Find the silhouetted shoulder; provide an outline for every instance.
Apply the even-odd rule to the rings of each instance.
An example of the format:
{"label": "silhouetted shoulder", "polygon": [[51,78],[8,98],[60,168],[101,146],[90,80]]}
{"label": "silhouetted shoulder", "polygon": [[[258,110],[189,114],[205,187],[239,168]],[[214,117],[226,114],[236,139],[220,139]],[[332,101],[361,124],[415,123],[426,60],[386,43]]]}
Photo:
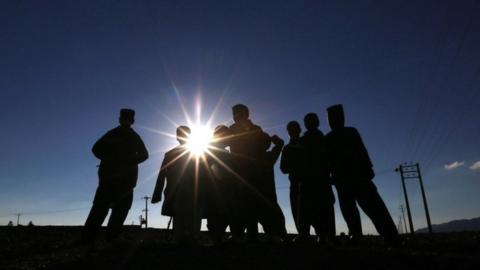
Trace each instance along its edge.
{"label": "silhouetted shoulder", "polygon": [[164,159],[168,160],[172,160],[179,157],[183,154],[186,154],[186,150],[185,148],[180,146],[176,146],[165,153]]}
{"label": "silhouetted shoulder", "polygon": [[261,127],[255,124],[252,124],[252,130],[257,130],[261,131],[263,129]]}
{"label": "silhouetted shoulder", "polygon": [[320,130],[316,130],[312,131],[306,131],[302,137],[301,135],[300,141],[302,144],[307,143],[307,144],[317,140],[320,139],[324,138],[324,135],[322,131]]}
{"label": "silhouetted shoulder", "polygon": [[350,132],[350,133],[359,135],[359,133],[357,129],[353,127],[346,127],[344,128],[346,132]]}
{"label": "silhouetted shoulder", "polygon": [[141,140],[141,137],[140,136],[134,129],[130,128],[130,130],[132,134],[132,135]]}
{"label": "silhouetted shoulder", "polygon": [[111,143],[113,138],[117,137],[119,127],[117,127],[112,129],[107,132],[95,142],[92,148],[93,153],[98,159],[102,160],[110,158],[112,156],[111,152]]}
{"label": "silhouetted shoulder", "polygon": [[105,142],[105,140],[107,140],[115,136],[119,133],[119,127],[115,127],[117,128],[114,128],[106,132],[97,142],[97,143],[100,142]]}
{"label": "silhouetted shoulder", "polygon": [[108,131],[105,135],[106,136],[116,136],[124,131],[124,129],[119,126],[116,127]]}
{"label": "silhouetted shoulder", "polygon": [[357,129],[353,127],[345,127],[334,130],[333,130],[326,134],[326,137],[329,138],[348,135],[360,136],[360,135]]}
{"label": "silhouetted shoulder", "polygon": [[246,129],[250,131],[262,131],[262,128],[258,125],[255,124],[250,121],[249,120],[247,125],[241,125],[237,123],[232,124],[229,128],[233,133],[235,133],[242,130],[243,131],[242,129]]}

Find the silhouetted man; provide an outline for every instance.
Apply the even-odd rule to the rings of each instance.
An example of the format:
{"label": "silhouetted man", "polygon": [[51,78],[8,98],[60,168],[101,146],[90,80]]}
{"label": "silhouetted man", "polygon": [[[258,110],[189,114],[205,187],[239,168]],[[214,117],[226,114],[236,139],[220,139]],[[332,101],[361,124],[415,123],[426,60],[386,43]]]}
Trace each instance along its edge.
{"label": "silhouetted man", "polygon": [[309,113],[304,118],[304,124],[307,130],[301,138],[301,143],[306,151],[305,153],[306,161],[306,177],[302,183],[300,217],[302,217],[300,224],[301,227],[300,236],[309,235],[310,226],[313,226],[320,242],[328,243],[334,241],[335,233],[334,198],[331,180],[329,176],[326,144],[325,137],[319,129],[320,123],[318,117],[315,113]]}
{"label": "silhouetted man", "polygon": [[301,127],[299,123],[295,121],[292,121],[287,124],[287,131],[290,137],[290,142],[283,148],[280,165],[280,168],[283,173],[289,175],[290,185],[290,202],[292,214],[296,228],[299,234],[299,239],[304,239],[308,238],[309,232],[309,228],[304,228],[307,226],[302,226],[301,223],[304,219],[299,214],[304,214],[300,209],[302,205],[300,200],[301,194],[302,183],[306,178],[306,151],[304,147],[300,142]]}
{"label": "silhouetted man", "polygon": [[[278,203],[276,192],[274,172],[274,166],[280,155],[284,144],[284,141],[275,134],[271,138],[268,134],[263,133],[261,141],[261,149],[263,150],[257,157],[258,166],[254,177],[253,186],[258,193],[255,201],[256,211],[256,220],[261,223],[270,241],[274,243],[280,243],[283,241],[288,241],[287,236],[287,232],[285,226],[285,217]],[[273,147],[270,151],[270,146],[273,141]],[[255,223],[255,227],[257,227],[256,222]]]}
{"label": "silhouetted man", "polygon": [[[254,190],[253,185],[254,177],[258,164],[256,160],[262,151],[261,139],[263,131],[258,125],[253,124],[249,118],[249,111],[248,107],[242,104],[237,104],[232,107],[233,118],[235,123],[229,127],[231,133],[230,148],[232,154],[234,158],[233,166],[237,176],[242,182],[242,190],[238,192],[244,207],[240,212],[246,222],[245,227],[250,224],[250,231],[256,227],[256,221],[254,213],[256,210],[255,200],[258,192]],[[253,231],[252,236],[257,234]]]}
{"label": "silhouetted man", "polygon": [[97,233],[107,215],[110,208],[112,212],[108,222],[107,239],[114,240],[119,234],[131,206],[133,199],[133,191],[137,181],[138,173],[138,164],[144,162],[148,157],[148,152],[141,138],[131,127],[133,125],[135,112],[130,109],[121,109],[119,121],[120,125],[109,131],[94,144],[92,151],[97,158],[101,160],[98,171],[99,181],[92,207],[85,224],[83,236],[83,240],[86,242],[94,241]]}
{"label": "silhouetted man", "polygon": [[162,208],[162,215],[173,217],[173,226],[174,240],[180,244],[196,244],[198,234],[200,230],[202,213],[200,211],[200,206],[198,203],[198,187],[195,176],[195,161],[191,156],[189,151],[185,146],[191,130],[186,126],[181,126],[177,128],[176,134],[179,145],[170,150],[166,153],[161,166],[151,201],[153,203],[161,202],[162,196],[162,192],[164,189],[165,199]]}
{"label": "silhouetted man", "polygon": [[395,225],[391,217],[372,180],[374,177],[373,166],[369,156],[360,135],[356,129],[352,127],[345,127],[345,119],[342,105],[338,104],[328,108],[328,120],[331,130],[327,135],[327,141],[329,158],[331,166],[331,173],[335,183],[339,200],[341,210],[348,227],[351,238],[350,242],[356,244],[362,235],[362,229],[360,217],[357,207],[357,203],[372,221],[377,230],[384,238],[386,242],[394,244],[398,239],[398,233]]}
{"label": "silhouetted man", "polygon": [[223,240],[227,226],[230,226],[233,241],[237,241],[243,232],[239,218],[239,200],[237,192],[241,187],[241,182],[236,178],[232,168],[232,156],[227,147],[230,134],[229,128],[223,125],[220,125],[215,128],[213,141],[209,150],[206,156],[206,160],[209,166],[211,177],[207,177],[205,183],[206,198],[207,202],[206,208],[207,222],[207,227],[214,242],[219,243]]}

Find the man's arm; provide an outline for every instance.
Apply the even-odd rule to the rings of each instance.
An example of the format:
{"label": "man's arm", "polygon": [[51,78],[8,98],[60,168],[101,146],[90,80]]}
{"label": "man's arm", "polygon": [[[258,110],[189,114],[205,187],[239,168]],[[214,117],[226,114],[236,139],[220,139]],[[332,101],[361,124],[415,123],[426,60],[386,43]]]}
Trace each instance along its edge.
{"label": "man's arm", "polygon": [[140,136],[136,135],[138,136],[137,146],[137,150],[136,155],[137,153],[136,159],[137,163],[141,163],[148,159],[149,155],[145,145],[143,141]]}
{"label": "man's arm", "polygon": [[282,173],[287,174],[291,173],[288,166],[290,162],[289,161],[288,144],[283,150],[281,155],[280,164],[280,168],[282,172]]}
{"label": "man's arm", "polygon": [[156,203],[161,201],[162,199],[162,193],[165,185],[166,177],[167,166],[169,162],[167,157],[166,153],[160,169],[159,172],[153,194],[152,193],[151,203]]}
{"label": "man's arm", "polygon": [[110,132],[108,132],[101,137],[101,138],[96,141],[92,148],[92,151],[95,156],[96,157],[101,160],[104,160],[108,159],[108,137],[110,136]]}
{"label": "man's arm", "polygon": [[373,165],[370,158],[367,150],[365,146],[361,137],[361,136],[357,130],[358,129],[353,128],[354,134],[356,141],[355,143],[357,154],[362,160],[361,160],[363,164],[365,164],[371,167],[373,167]]}
{"label": "man's arm", "polygon": [[278,159],[281,153],[284,143],[284,142],[281,138],[276,135],[273,135],[271,138],[274,145],[274,146],[270,152],[270,161],[272,165],[274,165]]}

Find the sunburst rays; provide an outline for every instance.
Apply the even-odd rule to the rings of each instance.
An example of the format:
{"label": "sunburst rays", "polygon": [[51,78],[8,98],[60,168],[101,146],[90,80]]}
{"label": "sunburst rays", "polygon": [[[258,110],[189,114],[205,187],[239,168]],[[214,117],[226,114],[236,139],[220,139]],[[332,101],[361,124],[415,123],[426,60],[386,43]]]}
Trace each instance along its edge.
{"label": "sunburst rays", "polygon": [[[197,204],[199,190],[201,182],[200,178],[204,176],[213,179],[214,174],[211,167],[212,163],[218,164],[224,171],[228,173],[230,178],[235,179],[241,185],[266,201],[269,201],[257,190],[238,172],[218,156],[215,153],[227,152],[236,158],[241,158],[252,159],[250,158],[237,155],[229,152],[221,146],[222,142],[233,139],[239,135],[229,135],[221,137],[215,137],[213,131],[212,124],[217,121],[225,125],[232,123],[232,119],[225,121],[218,121],[217,116],[230,90],[230,83],[222,92],[206,122],[202,122],[202,100],[200,94],[195,97],[193,111],[195,115],[191,116],[185,105],[183,96],[167,71],[167,76],[178,103],[178,106],[182,112],[183,116],[183,121],[190,129],[190,134],[177,134],[164,131],[159,129],[141,125],[139,127],[145,130],[170,139],[175,139],[179,141],[181,150],[175,157],[154,173],[161,173],[174,163],[187,155],[188,163],[194,165],[194,195],[193,202]],[[173,118],[157,108],[156,111],[168,122],[170,127],[175,126],[177,129],[181,124],[177,123]],[[186,163],[181,169],[179,177],[182,177],[189,166]],[[152,178],[152,175],[147,178]]]}

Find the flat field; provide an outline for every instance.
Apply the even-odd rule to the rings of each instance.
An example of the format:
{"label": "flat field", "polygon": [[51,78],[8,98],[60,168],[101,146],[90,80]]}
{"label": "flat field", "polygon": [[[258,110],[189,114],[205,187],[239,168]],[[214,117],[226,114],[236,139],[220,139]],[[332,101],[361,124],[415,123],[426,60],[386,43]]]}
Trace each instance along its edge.
{"label": "flat field", "polygon": [[260,242],[237,245],[225,245],[213,247],[196,246],[192,247],[178,246],[168,243],[168,231],[157,229],[142,229],[135,227],[127,227],[123,235],[123,241],[116,245],[112,245],[103,240],[98,241],[93,248],[77,245],[81,227],[37,226],[35,227],[0,227],[0,269],[80,269],[84,270],[103,269],[243,269],[408,269],[480,269],[480,232],[425,235],[416,235],[405,238],[405,245],[399,248],[389,249],[384,247],[378,237],[367,237],[359,246],[353,247],[340,245],[335,247],[315,246],[300,246],[292,244],[274,245]]}

